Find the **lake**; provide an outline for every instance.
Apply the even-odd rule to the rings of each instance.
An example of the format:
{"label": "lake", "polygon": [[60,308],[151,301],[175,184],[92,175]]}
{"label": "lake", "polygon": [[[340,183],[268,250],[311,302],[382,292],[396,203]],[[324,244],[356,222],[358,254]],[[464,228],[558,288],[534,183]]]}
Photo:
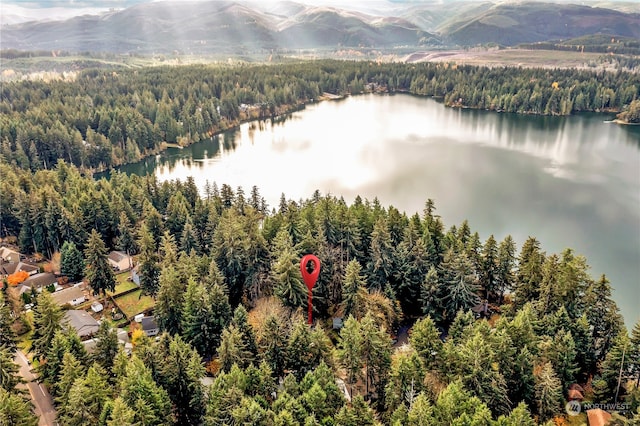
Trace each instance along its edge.
{"label": "lake", "polygon": [[587,257],[594,278],[606,273],[614,289],[614,298],[620,306],[628,327],[640,318],[640,128],[607,123],[614,116],[602,114],[584,114],[568,117],[541,117],[447,108],[432,99],[403,95],[365,95],[313,104],[280,120],[245,123],[237,129],[182,149],[170,149],[155,157],[121,167],[122,172],[141,174],[155,173],[160,180],[194,178],[201,190],[206,182],[242,186],[247,194],[255,184],[271,207],[277,206],[281,193],[292,199],[309,198],[315,189],[343,197],[350,204],[358,194],[370,200],[377,196],[383,205],[392,205],[409,214],[422,211],[425,200],[433,198],[447,228],[468,218],[472,231],[479,231],[483,242],[491,233],[499,240],[511,233],[519,247],[529,235],[537,237],[546,252],[559,252],[568,246]]}

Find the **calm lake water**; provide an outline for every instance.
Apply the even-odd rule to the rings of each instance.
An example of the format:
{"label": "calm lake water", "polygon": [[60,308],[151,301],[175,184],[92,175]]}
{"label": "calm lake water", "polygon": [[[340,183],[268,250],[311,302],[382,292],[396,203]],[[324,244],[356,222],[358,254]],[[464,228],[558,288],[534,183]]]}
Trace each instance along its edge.
{"label": "calm lake water", "polygon": [[587,114],[570,117],[539,117],[446,108],[433,100],[406,95],[366,95],[316,104],[275,123],[268,121],[243,124],[240,128],[183,149],[170,149],[158,156],[119,169],[128,173],[144,174],[155,173],[160,180],[194,178],[201,190],[207,181],[242,186],[247,194],[257,184],[270,206],[277,206],[281,193],[292,199],[309,198],[315,189],[341,196],[350,204],[358,194],[371,200],[377,196],[383,205],[392,205],[408,213],[421,212],[427,198],[433,198],[447,228],[468,218],[472,231],[478,231],[483,241],[491,234],[500,240],[510,233],[520,246],[529,235],[537,237],[546,252],[559,252],[568,246],[587,257],[594,278],[605,272],[614,287],[614,295],[629,327],[640,318],[640,128],[607,123],[612,117],[599,114]]}

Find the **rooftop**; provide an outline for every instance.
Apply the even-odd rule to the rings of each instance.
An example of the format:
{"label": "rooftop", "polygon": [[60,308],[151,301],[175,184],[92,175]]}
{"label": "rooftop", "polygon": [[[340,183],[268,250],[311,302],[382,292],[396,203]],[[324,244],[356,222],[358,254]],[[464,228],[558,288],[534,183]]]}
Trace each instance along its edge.
{"label": "rooftop", "polygon": [[142,328],[142,329],[146,331],[147,330],[157,329],[158,327],[154,317],[152,316],[148,316],[150,317],[143,317],[141,322]]}
{"label": "rooftop", "polygon": [[55,302],[59,305],[63,305],[71,302],[76,299],[80,298],[84,296],[84,292],[78,287],[70,287],[53,293],[51,295]]}
{"label": "rooftop", "polygon": [[87,312],[82,310],[69,310],[64,315],[62,323],[73,327],[81,338],[89,336],[98,331],[99,327],[99,323]]}
{"label": "rooftop", "polygon": [[119,251],[111,251],[108,256],[109,259],[117,263],[123,260],[128,258],[127,254],[123,252]]}
{"label": "rooftop", "polygon": [[28,287],[33,287],[38,288],[46,286],[53,284],[57,282],[56,276],[52,273],[44,272],[46,273],[39,273],[32,276],[25,280],[22,284]]}

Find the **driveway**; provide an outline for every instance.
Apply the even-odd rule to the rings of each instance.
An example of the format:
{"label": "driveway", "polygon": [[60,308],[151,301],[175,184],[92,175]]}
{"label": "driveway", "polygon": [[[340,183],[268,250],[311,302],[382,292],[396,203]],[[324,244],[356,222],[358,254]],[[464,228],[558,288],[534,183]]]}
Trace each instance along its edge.
{"label": "driveway", "polygon": [[53,399],[45,387],[37,382],[37,376],[31,372],[31,368],[25,355],[20,350],[16,350],[15,362],[20,366],[19,373],[26,383],[19,387],[26,388],[29,392],[30,396],[35,409],[34,411],[39,419],[38,426],[57,426],[56,419],[57,413],[53,405]]}

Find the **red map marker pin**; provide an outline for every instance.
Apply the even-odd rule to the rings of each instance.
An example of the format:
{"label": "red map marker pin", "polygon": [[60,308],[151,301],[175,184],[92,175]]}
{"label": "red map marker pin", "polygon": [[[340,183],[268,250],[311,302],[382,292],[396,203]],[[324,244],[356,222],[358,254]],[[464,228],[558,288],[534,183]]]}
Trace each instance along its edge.
{"label": "red map marker pin", "polygon": [[320,271],[321,263],[319,259],[314,255],[308,254],[301,259],[300,268],[303,279],[308,289],[308,324],[312,325],[312,290],[318,279]]}

